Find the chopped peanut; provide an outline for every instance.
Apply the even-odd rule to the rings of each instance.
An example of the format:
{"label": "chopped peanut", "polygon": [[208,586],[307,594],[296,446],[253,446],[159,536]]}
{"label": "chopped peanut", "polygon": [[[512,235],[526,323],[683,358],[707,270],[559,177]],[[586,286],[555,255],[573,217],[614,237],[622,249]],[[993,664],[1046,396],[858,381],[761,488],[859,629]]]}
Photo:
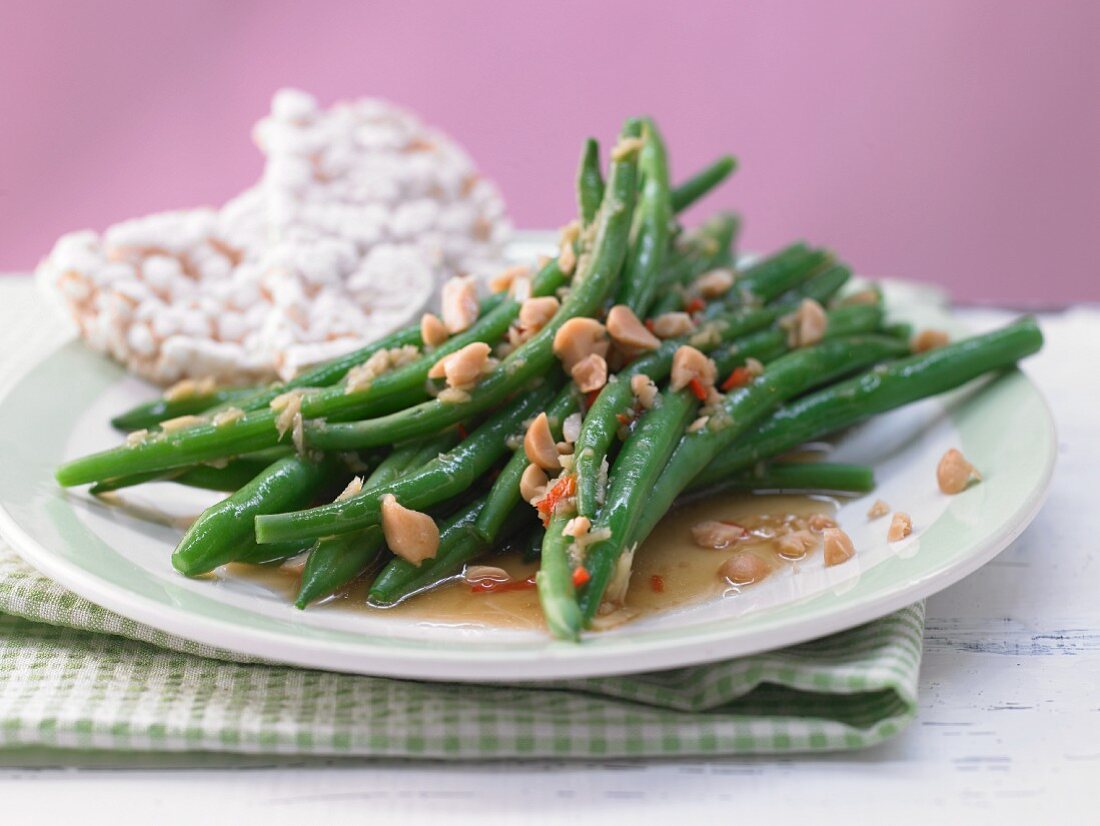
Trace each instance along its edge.
{"label": "chopped peanut", "polygon": [[160,423],[161,430],[166,433],[171,433],[200,424],[206,423],[202,417],[194,415],[184,415],[178,417],[166,420]]}
{"label": "chopped peanut", "polygon": [[636,137],[622,138],[611,151],[611,161],[618,162],[625,160],[635,153],[639,152],[644,145],[643,139]]}
{"label": "chopped peanut", "polygon": [[468,388],[476,383],[487,363],[492,348],[485,342],[472,342],[472,343],[444,357],[433,365],[428,374],[430,378],[445,377],[448,387],[464,389]]}
{"label": "chopped peanut", "polygon": [[588,534],[591,527],[591,522],[589,518],[584,516],[577,516],[570,519],[566,524],[562,530],[562,535],[571,537],[575,539],[580,539]]}
{"label": "chopped peanut", "polygon": [[888,530],[887,538],[889,542],[895,542],[905,538],[912,533],[912,521],[910,516],[903,512],[895,512]]}
{"label": "chopped peanut", "polygon": [[772,571],[771,566],[761,558],[748,551],[738,551],[725,561],[718,570],[718,576],[723,578],[735,585],[746,585],[758,582],[766,578]]}
{"label": "chopped peanut", "polygon": [[949,335],[945,332],[940,330],[927,329],[920,332],[914,337],[910,345],[911,349],[914,353],[920,353],[946,346],[950,341]]}
{"label": "chopped peanut", "polygon": [[442,320],[432,313],[426,313],[422,315],[420,325],[421,339],[426,346],[433,347],[437,347],[443,343],[448,339],[449,335],[448,331]]}
{"label": "chopped peanut", "polygon": [[828,567],[840,564],[849,560],[856,554],[852,540],[843,530],[834,527],[826,529],[823,534],[824,548],[823,552],[824,564]]}
{"label": "chopped peanut", "polygon": [[606,360],[600,354],[592,353],[574,365],[571,371],[572,376],[580,391],[586,393],[601,390],[607,381],[608,369]]}
{"label": "chopped peanut", "polygon": [[880,518],[886,515],[890,512],[890,506],[884,501],[878,498],[867,512],[868,519],[872,520]]}
{"label": "chopped peanut", "polygon": [[820,533],[827,529],[836,527],[836,523],[832,518],[820,513],[815,513],[808,518],[806,524],[810,530]]}
{"label": "chopped peanut", "polygon": [[745,359],[744,367],[752,376],[756,377],[762,375],[764,371],[764,366],[762,362],[752,356]]}
{"label": "chopped peanut", "polygon": [[715,363],[700,351],[690,346],[685,345],[678,348],[674,353],[670,376],[670,386],[672,390],[676,391],[688,386],[694,379],[705,388],[714,386],[717,375],[717,369]]}
{"label": "chopped peanut", "polygon": [[699,547],[714,549],[723,549],[733,544],[746,535],[746,530],[737,524],[713,520],[706,520],[693,525],[691,529],[693,540]]}
{"label": "chopped peanut", "polygon": [[442,288],[442,310],[443,322],[447,330],[453,334],[461,332],[468,328],[478,318],[478,305],[476,291],[476,282],[472,276],[456,276],[445,282]]}
{"label": "chopped peanut", "polygon": [[560,307],[558,299],[552,296],[529,298],[522,303],[519,313],[519,320],[525,332],[536,332],[552,319]]}
{"label": "chopped peanut", "polygon": [[609,346],[604,325],[594,319],[583,317],[574,317],[563,323],[556,333],[553,342],[553,350],[567,371],[571,372],[573,367],[584,358],[594,353],[606,358]]}
{"label": "chopped peanut", "polygon": [[659,315],[652,320],[652,332],[661,339],[668,339],[687,335],[695,329],[695,325],[690,315],[685,312],[670,312]]}
{"label": "chopped peanut", "polygon": [[973,483],[981,480],[981,475],[973,465],[956,449],[952,448],[947,451],[941,459],[937,468],[937,480],[939,488],[945,494],[957,494],[964,490]]}
{"label": "chopped peanut", "polygon": [[561,467],[559,457],[546,413],[542,412],[533,420],[528,428],[524,438],[524,446],[525,454],[530,461],[544,470],[556,470]]}
{"label": "chopped peanut", "polygon": [[660,339],[646,328],[631,309],[625,305],[615,305],[609,312],[607,318],[607,331],[616,344],[634,351],[641,350],[651,350],[660,346]]}
{"label": "chopped peanut", "polygon": [[780,555],[790,559],[800,559],[812,548],[816,545],[817,537],[809,530],[797,530],[779,537],[775,542]]}
{"label": "chopped peanut", "polygon": [[838,302],[839,306],[846,306],[861,305],[874,306],[880,303],[881,299],[880,293],[876,290],[871,288],[867,288],[845,296]]}
{"label": "chopped peanut", "polygon": [[521,497],[528,503],[546,494],[548,478],[544,470],[536,464],[529,464],[521,475],[520,484]]}
{"label": "chopped peanut", "polygon": [[384,494],[381,500],[381,523],[387,546],[396,555],[418,566],[423,560],[434,558],[439,548],[439,532],[435,521],[427,514],[406,508],[400,505],[393,494]]}
{"label": "chopped peanut", "polygon": [[571,275],[576,267],[577,257],[574,248],[574,243],[579,236],[581,227],[578,221],[574,220],[568,224],[562,229],[559,250],[558,265],[564,275]]}
{"label": "chopped peanut", "polygon": [[647,409],[652,408],[657,396],[658,390],[656,385],[649,376],[640,373],[631,376],[631,389],[642,408]]}
{"label": "chopped peanut", "polygon": [[164,392],[163,397],[166,401],[179,401],[185,399],[212,395],[216,390],[216,381],[212,376],[201,379],[184,379],[171,386]]}
{"label": "chopped peanut", "polygon": [[527,265],[515,265],[504,270],[497,275],[489,279],[488,283],[490,291],[494,293],[506,292],[511,289],[515,280],[521,277],[529,277],[531,270]]}
{"label": "chopped peanut", "polygon": [[363,489],[363,477],[359,476],[355,476],[347,485],[341,493],[337,496],[335,501],[344,501],[357,495]]}
{"label": "chopped peanut", "polygon": [[730,290],[734,283],[735,277],[731,270],[723,268],[710,271],[698,277],[694,283],[694,289],[704,298],[715,298],[722,295]]}
{"label": "chopped peanut", "polygon": [[818,302],[807,297],[801,303],[797,311],[785,317],[780,323],[788,330],[788,343],[791,348],[803,347],[818,343],[823,339],[827,326],[827,317],[823,308]]}
{"label": "chopped peanut", "polygon": [[483,565],[475,565],[467,567],[463,575],[465,581],[472,584],[488,580],[500,582],[507,582],[511,580],[511,576],[506,571],[499,567]]}

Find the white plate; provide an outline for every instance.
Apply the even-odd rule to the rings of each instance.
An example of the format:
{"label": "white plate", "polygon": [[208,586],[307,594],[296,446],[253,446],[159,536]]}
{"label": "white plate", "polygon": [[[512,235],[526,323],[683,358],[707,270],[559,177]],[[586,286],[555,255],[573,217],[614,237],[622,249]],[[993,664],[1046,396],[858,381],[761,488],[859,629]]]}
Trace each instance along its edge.
{"label": "white plate", "polygon": [[[107,507],[83,491],[62,491],[53,480],[53,468],[65,460],[118,442],[106,423],[109,415],[150,396],[150,388],[74,342],[40,362],[0,403],[0,531],[27,561],[78,594],[134,620],[177,635],[235,652],[298,665],[357,673],[452,681],[544,680],[656,670],[739,656],[813,639],[880,617],[948,586],[978,568],[1011,542],[1037,513],[1051,479],[1056,447],[1051,416],[1037,389],[1017,370],[884,416],[845,434],[832,458],[874,465],[880,486],[871,496],[844,502],[837,518],[860,550],[854,561],[830,570],[808,568],[797,576],[776,577],[738,596],[642,619],[608,632],[588,636],[580,646],[553,641],[533,632],[477,627],[455,628],[354,611],[301,611],[247,579],[187,580],[171,569],[169,557],[182,529],[140,519],[132,512]],[[984,482],[953,498],[940,495],[934,484],[935,463],[948,446],[958,446],[983,471]],[[887,296],[895,315],[958,330],[925,290],[892,283]],[[880,497],[913,515],[916,533],[907,541],[887,546],[884,522],[868,523],[865,514],[871,500]],[[187,489],[159,484],[128,498],[184,515],[195,513],[201,502]]]}

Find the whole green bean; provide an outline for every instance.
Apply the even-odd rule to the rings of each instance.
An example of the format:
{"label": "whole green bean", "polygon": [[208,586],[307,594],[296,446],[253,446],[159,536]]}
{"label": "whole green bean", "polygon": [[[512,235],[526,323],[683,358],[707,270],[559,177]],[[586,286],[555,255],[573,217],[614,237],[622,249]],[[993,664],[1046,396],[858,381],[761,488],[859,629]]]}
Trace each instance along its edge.
{"label": "whole green bean", "polygon": [[[695,480],[700,485],[716,483],[764,458],[787,452],[801,445],[857,423],[869,417],[960,386],[988,372],[1005,368],[1041,349],[1043,336],[1033,318],[1024,318],[1001,329],[962,340],[870,370],[859,376],[824,389],[782,407],[768,419],[752,429],[738,444],[716,456]],[[674,481],[662,478],[654,495],[659,502],[668,497],[662,488]]]}
{"label": "whole green bean", "polygon": [[575,641],[579,639],[584,620],[577,602],[572,568],[569,556],[569,548],[573,540],[562,533],[570,517],[563,515],[553,515],[547,525],[543,540],[539,569],[536,575],[536,584],[540,605],[549,630],[556,639]]}
{"label": "whole green bean", "polygon": [[847,493],[867,493],[875,488],[873,469],[864,465],[823,462],[793,462],[777,461],[735,473],[719,483],[710,485],[693,482],[676,502],[710,497],[726,491],[813,491]]}
{"label": "whole green bean", "polygon": [[201,413],[215,406],[231,404],[254,395],[258,391],[254,388],[220,388],[211,393],[201,393],[174,399],[159,397],[149,402],[140,404],[112,418],[110,422],[114,428],[126,432],[155,428],[162,422],[176,417]]}
{"label": "whole green bean", "polygon": [[184,535],[172,556],[172,565],[184,575],[194,576],[208,572],[221,565],[232,561],[243,543],[255,542],[253,517],[261,513],[274,513],[287,508],[299,507],[307,502],[325,485],[335,467],[333,460],[313,462],[295,455],[276,462],[234,494],[206,509]]}

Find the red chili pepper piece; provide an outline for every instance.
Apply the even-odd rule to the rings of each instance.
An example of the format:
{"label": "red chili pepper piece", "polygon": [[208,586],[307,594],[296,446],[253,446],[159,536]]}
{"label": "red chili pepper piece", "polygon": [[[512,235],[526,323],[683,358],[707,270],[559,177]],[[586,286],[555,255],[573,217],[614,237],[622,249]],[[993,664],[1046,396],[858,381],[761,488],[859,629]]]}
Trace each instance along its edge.
{"label": "red chili pepper piece", "polygon": [[579,588],[588,582],[592,577],[585,567],[579,567],[573,571],[572,580],[575,588]]}
{"label": "red chili pepper piece", "polygon": [[469,433],[462,423],[456,425],[456,430],[460,438],[464,440],[468,437]]}
{"label": "red chili pepper piece", "polygon": [[652,319],[645,319],[643,323],[646,328],[651,332],[653,332],[655,328],[655,321]]}
{"label": "red chili pepper piece", "polygon": [[686,303],[685,308],[688,313],[695,313],[704,309],[706,305],[706,301],[696,296]]}
{"label": "red chili pepper piece", "polygon": [[590,409],[595,402],[601,391],[599,390],[594,390],[588,392],[585,397],[586,409]]}
{"label": "red chili pepper piece", "polygon": [[693,394],[698,400],[703,401],[707,398],[707,390],[699,379],[693,377],[690,381],[688,386]]}
{"label": "red chili pepper piece", "polygon": [[568,475],[562,477],[550,490],[544,498],[537,503],[537,508],[544,518],[544,523],[553,512],[558,503],[574,494],[576,490],[576,481],[574,476]]}
{"label": "red chili pepper piece", "polygon": [[747,367],[741,366],[734,369],[726,380],[722,383],[721,388],[725,392],[749,384],[753,378],[753,374]]}
{"label": "red chili pepper piece", "polygon": [[651,575],[650,581],[651,589],[657,593],[663,593],[665,589],[663,577],[659,575]]}

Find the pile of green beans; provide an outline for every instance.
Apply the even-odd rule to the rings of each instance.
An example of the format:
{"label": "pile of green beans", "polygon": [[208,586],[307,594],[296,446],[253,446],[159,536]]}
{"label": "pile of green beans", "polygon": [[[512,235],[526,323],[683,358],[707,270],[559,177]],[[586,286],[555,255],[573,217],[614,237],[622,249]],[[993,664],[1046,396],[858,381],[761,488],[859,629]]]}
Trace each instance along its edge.
{"label": "pile of green beans", "polygon": [[[1032,318],[923,353],[910,353],[911,326],[886,317],[878,287],[848,301],[842,296],[852,271],[830,251],[799,241],[741,267],[734,251],[741,218],[723,212],[686,231],[677,217],[725,180],[738,164],[726,155],[674,187],[666,145],[652,118],[627,120],[605,167],[595,138],[584,143],[575,179],[579,232],[572,241],[575,265],[551,258],[533,273],[530,296],[559,298],[554,316],[516,342],[524,297],[502,292],[483,298],[471,327],[430,348],[415,324],[279,384],[180,391],[122,412],[111,423],[129,435],[126,444],[68,462],[55,473],[62,486],[89,485],[96,496],[157,480],[229,494],[201,514],[179,542],[171,561],[182,575],[198,576],[230,563],[277,566],[297,557],[297,607],[304,609],[362,581],[370,604],[384,609],[461,577],[470,563],[516,547],[540,565],[534,583],[550,634],[564,640],[581,640],[607,598],[609,584],[672,506],[725,491],[814,491],[862,495],[874,488],[873,470],[865,466],[784,460],[784,454],[873,416],[1010,367],[1042,346],[1042,335]],[[613,305],[623,306],[655,330],[668,313],[688,313],[692,331],[641,352],[617,349],[608,360],[610,374],[598,391],[583,393],[555,356],[555,338],[572,319],[604,320]],[[417,564],[390,551],[381,502],[386,495],[437,525],[435,554]],[[522,500],[530,464],[523,442],[529,423],[545,412],[564,469],[547,483],[543,511]],[[429,372],[442,358],[481,341],[498,354],[464,396],[439,396]],[[674,385],[674,362],[681,348],[694,347],[711,360],[718,377],[714,388]],[[354,381],[353,369],[385,350],[412,346],[417,356],[367,382]],[[792,334],[796,311],[813,303],[824,330],[807,345]],[[699,279],[717,269],[731,288],[716,295]],[[640,375],[656,385],[644,405],[631,381]],[[289,433],[281,411],[288,399],[300,413]]]}

